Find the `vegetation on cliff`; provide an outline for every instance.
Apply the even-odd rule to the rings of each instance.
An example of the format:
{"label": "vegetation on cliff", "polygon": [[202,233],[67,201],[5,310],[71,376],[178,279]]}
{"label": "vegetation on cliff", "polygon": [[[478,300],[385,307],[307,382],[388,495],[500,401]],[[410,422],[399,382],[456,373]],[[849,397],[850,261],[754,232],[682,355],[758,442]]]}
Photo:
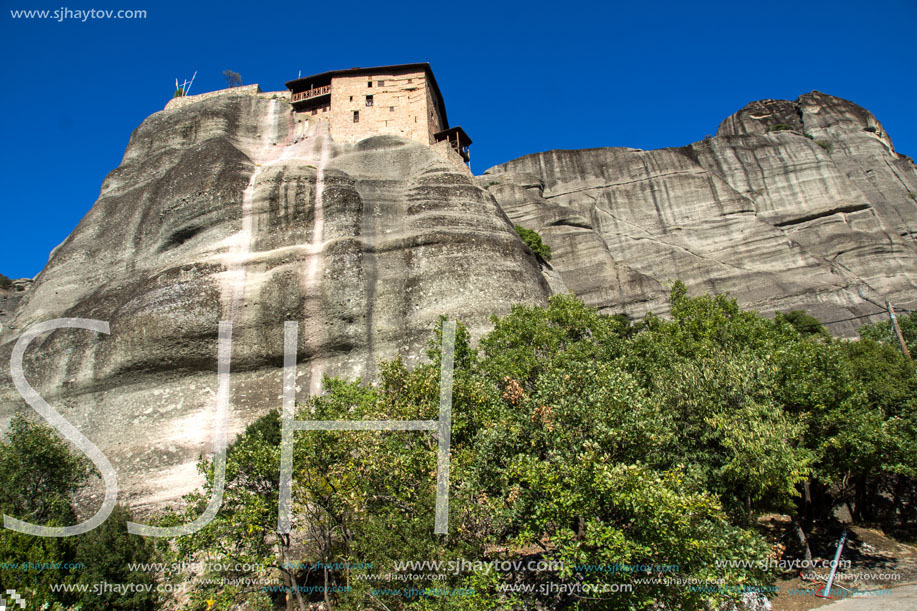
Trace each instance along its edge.
{"label": "vegetation on cliff", "polygon": [[545,262],[549,262],[552,256],[550,246],[544,243],[539,233],[533,230],[525,228],[517,224],[513,227],[526,245],[536,256]]}

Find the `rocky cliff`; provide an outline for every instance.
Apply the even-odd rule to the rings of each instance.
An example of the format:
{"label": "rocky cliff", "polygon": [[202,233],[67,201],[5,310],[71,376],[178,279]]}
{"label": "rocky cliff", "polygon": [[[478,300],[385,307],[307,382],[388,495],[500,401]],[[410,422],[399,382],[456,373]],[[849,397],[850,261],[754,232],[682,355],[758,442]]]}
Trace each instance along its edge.
{"label": "rocky cliff", "polygon": [[3,328],[14,315],[20,302],[32,284],[32,280],[27,278],[12,280],[0,273],[0,333]]}
{"label": "rocky cliff", "polygon": [[[917,172],[909,159],[897,154],[876,118],[854,104],[815,92],[792,101],[757,101],[724,121],[715,137],[682,148],[651,151],[617,148],[539,153],[506,163],[477,178],[427,146],[391,137],[374,137],[346,147],[333,142],[320,122],[300,131],[285,97],[252,90],[205,97],[152,115],[133,133],[121,165],[105,179],[98,201],[37,277],[0,335],[0,418],[27,407],[12,387],[8,363],[18,335],[37,322],[69,316],[109,321],[110,335],[63,329],[36,338],[25,358],[25,378],[103,451],[118,469],[122,492],[140,510],[170,502],[199,484],[194,462],[210,450],[215,405],[218,321],[233,321],[230,433],[238,431],[260,414],[280,406],[283,322],[300,321],[298,397],[320,390],[322,375],[373,378],[378,360],[398,355],[415,363],[440,313],[463,320],[477,336],[488,328],[488,315],[505,313],[515,303],[543,303],[552,292],[573,292],[607,312],[664,313],[668,283],[680,277],[693,291],[732,292],[744,305],[766,311],[804,308],[828,322],[876,313],[886,298],[906,307],[915,305],[917,206]],[[555,254],[543,270],[512,229],[513,222],[539,230]],[[849,333],[868,317],[832,324],[834,332]]]}
{"label": "rocky cliff", "polygon": [[570,291],[603,310],[639,316],[648,311],[664,312],[667,288],[675,278],[685,281],[691,292],[730,292],[744,306],[764,311],[804,309],[828,323],[832,332],[848,336],[883,308],[885,298],[912,309],[917,303],[917,200],[917,171],[911,158],[896,153],[886,132],[871,113],[848,101],[813,91],[795,101],[767,100],[752,103],[723,121],[715,136],[684,147],[649,151],[621,148],[546,152],[523,157],[493,168],[478,179],[514,222],[539,231],[554,251],[553,269],[546,271],[554,289]]}

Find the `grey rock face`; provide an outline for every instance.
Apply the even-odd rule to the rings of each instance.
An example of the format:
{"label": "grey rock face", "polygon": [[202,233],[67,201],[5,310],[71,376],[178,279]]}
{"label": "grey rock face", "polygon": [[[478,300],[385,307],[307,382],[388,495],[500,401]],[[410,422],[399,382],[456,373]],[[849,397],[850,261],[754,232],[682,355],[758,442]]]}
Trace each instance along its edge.
{"label": "grey rock face", "polygon": [[41,321],[72,316],[109,321],[110,336],[66,328],[35,339],[26,356],[25,378],[104,452],[118,470],[123,495],[140,510],[172,501],[200,484],[195,465],[199,455],[211,452],[214,424],[218,321],[233,321],[231,434],[268,410],[280,407],[284,321],[300,321],[298,398],[320,391],[322,375],[373,378],[379,359],[401,355],[409,364],[417,361],[441,314],[465,321],[477,335],[487,328],[489,315],[507,312],[514,303],[543,303],[550,293],[536,263],[490,195],[465,174],[420,143],[380,136],[346,148],[333,143],[320,124],[299,135],[288,102],[266,96],[223,96],[152,115],[133,134],[121,165],[106,178],[98,201],[69,238],[56,251],[0,339],[0,405],[4,419],[27,406],[12,387],[9,368],[11,350],[20,332]]}
{"label": "grey rock face", "polygon": [[[896,153],[887,134],[872,114],[850,102],[813,91],[793,102],[780,100],[755,101],[722,122],[715,137],[680,148],[648,151],[620,148],[549,152],[523,157],[491,169],[477,180],[493,194],[512,221],[539,231],[555,252],[549,279],[601,309],[638,316],[648,311],[665,312],[666,287],[676,279],[684,280],[692,292],[730,292],[744,306],[767,312],[802,308],[827,322],[875,313],[881,318],[884,298],[912,309],[917,302],[917,250],[914,240],[917,223],[917,172],[911,159]],[[830,324],[832,332],[850,335],[870,317]]]}
{"label": "grey rock face", "polygon": [[32,279],[24,278],[12,280],[0,274],[0,331],[2,331],[4,325],[8,324],[8,321],[12,319],[17,309],[20,302],[33,283]]}

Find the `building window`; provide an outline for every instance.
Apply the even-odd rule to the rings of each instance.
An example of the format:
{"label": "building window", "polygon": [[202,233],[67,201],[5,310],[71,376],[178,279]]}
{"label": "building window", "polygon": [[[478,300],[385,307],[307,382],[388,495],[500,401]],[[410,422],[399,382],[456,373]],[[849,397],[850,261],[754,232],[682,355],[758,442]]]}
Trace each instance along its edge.
{"label": "building window", "polygon": [[349,96],[349,101],[352,102],[353,100],[353,96]]}
{"label": "building window", "polygon": [[395,108],[394,106],[390,106],[389,111],[392,112],[396,109]]}
{"label": "building window", "polygon": [[379,80],[377,84],[378,87],[384,87],[384,80]]}
{"label": "building window", "polygon": [[368,86],[370,89],[373,85],[372,81],[369,81],[367,86]]}
{"label": "building window", "polygon": [[371,95],[367,95],[366,97],[366,101],[365,103],[367,107],[372,107],[373,105],[373,96]]}
{"label": "building window", "polygon": [[353,111],[353,121],[354,123],[358,123],[359,121],[359,111]]}
{"label": "building window", "polygon": [[410,84],[414,81],[412,80],[414,79],[410,78],[408,80],[407,78],[407,83]]}

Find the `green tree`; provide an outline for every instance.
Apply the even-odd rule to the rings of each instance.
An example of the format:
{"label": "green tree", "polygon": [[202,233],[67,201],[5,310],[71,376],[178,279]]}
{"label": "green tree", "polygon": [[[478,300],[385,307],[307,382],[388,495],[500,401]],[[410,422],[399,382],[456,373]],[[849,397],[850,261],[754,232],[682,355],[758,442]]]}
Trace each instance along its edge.
{"label": "green tree", "polygon": [[645,330],[628,342],[621,361],[649,392],[655,412],[644,416],[663,427],[658,448],[650,454],[653,465],[662,470],[682,466],[707,490],[716,493],[733,517],[749,523],[757,512],[792,509],[798,485],[806,479],[814,455],[803,444],[804,426],[789,416],[775,393],[777,372],[770,358],[775,349],[802,339],[788,323],[770,321],[756,314],[740,310],[734,300],[725,296],[688,298],[684,284],[676,283],[672,290],[672,320],[650,319]]}
{"label": "green tree", "polygon": [[116,592],[101,592],[96,596],[84,595],[80,600],[83,611],[121,610],[126,611],[153,611],[159,607],[160,600],[155,587],[157,583],[155,574],[151,571],[131,568],[130,564],[148,564],[157,560],[157,552],[151,540],[127,533],[127,521],[131,519],[130,513],[124,507],[116,506],[109,518],[94,530],[75,538],[75,557],[83,567],[75,580],[77,584],[87,584],[91,587],[96,583],[133,584],[134,590],[126,593]]}
{"label": "green tree", "polygon": [[[840,373],[836,378],[846,380],[849,395],[825,415],[822,470],[827,481],[842,486],[837,501],[853,502],[853,513],[858,520],[867,521],[887,520],[899,512],[913,512],[913,495],[909,494],[917,483],[917,455],[909,452],[917,443],[913,406],[917,397],[917,380],[912,363],[902,355],[895,346],[864,339],[857,342],[844,342],[837,344],[840,355]],[[905,506],[910,498],[910,508]]]}
{"label": "green tree", "polygon": [[240,74],[236,72],[227,69],[222,72],[223,77],[227,81],[229,89],[230,88],[236,87],[241,85],[242,81]]}
{"label": "green tree", "polygon": [[[0,506],[4,514],[33,523],[51,526],[62,526],[75,523],[75,516],[69,498],[85,481],[88,475],[87,462],[71,454],[66,446],[46,427],[35,424],[18,415],[11,420],[6,442],[0,442],[0,479],[4,484],[0,489]],[[51,593],[51,585],[75,583],[76,577],[74,572],[63,567],[77,562],[75,551],[69,539],[31,536],[4,528],[0,532],[0,561],[10,568],[0,569],[0,588],[15,590],[36,604],[46,603],[67,606],[77,603],[80,598],[72,593]],[[41,570],[30,568],[44,563],[56,568]]]}
{"label": "green tree", "polygon": [[[128,562],[148,563],[156,561],[156,550],[147,542],[126,532],[127,510],[117,507],[107,521],[89,533],[65,538],[32,536],[5,529],[0,529],[0,584],[3,589],[14,589],[39,608],[96,610],[115,609],[149,611],[158,608],[158,598],[154,587],[155,576],[149,573],[129,570]],[[33,423],[18,415],[11,420],[7,441],[0,443],[0,480],[5,483],[0,489],[0,507],[5,514],[33,523],[51,526],[65,526],[78,522],[71,501],[72,495],[87,482],[90,472],[88,461],[70,450],[49,427]],[[151,590],[123,596],[115,592],[95,593],[91,585],[100,582],[150,584]],[[87,592],[52,591],[52,585],[90,585]]]}
{"label": "green tree", "polygon": [[30,422],[18,414],[11,420],[7,443],[0,443],[0,478],[5,484],[0,490],[0,502],[6,511],[21,520],[42,524],[50,519],[67,520],[73,517],[69,499],[85,482],[89,474],[89,463],[82,457],[72,454],[67,446],[55,436],[50,428]]}
{"label": "green tree", "polygon": [[514,225],[514,228],[528,248],[540,259],[545,262],[551,261],[551,247],[543,243],[541,236],[536,231],[525,228],[519,225]]}
{"label": "green tree", "polygon": [[[266,578],[279,575],[285,578],[285,585],[291,586],[291,574],[283,566],[283,541],[276,535],[280,459],[280,417],[273,410],[249,425],[244,433],[227,448],[226,477],[221,509],[207,526],[193,535],[175,539],[172,562],[199,562],[206,568],[198,574],[203,578],[190,593],[191,599],[203,608],[207,606],[203,601],[214,598],[217,609],[228,609],[244,603],[248,609],[271,609],[271,596],[250,578]],[[166,526],[186,522],[200,515],[206,507],[213,491],[214,473],[212,461],[203,460],[197,465],[205,478],[203,489],[186,497],[186,509],[166,515],[162,522]],[[171,578],[180,581],[185,575],[175,574]],[[210,565],[219,566],[217,570],[210,569]],[[224,579],[227,586],[218,585]]]}

